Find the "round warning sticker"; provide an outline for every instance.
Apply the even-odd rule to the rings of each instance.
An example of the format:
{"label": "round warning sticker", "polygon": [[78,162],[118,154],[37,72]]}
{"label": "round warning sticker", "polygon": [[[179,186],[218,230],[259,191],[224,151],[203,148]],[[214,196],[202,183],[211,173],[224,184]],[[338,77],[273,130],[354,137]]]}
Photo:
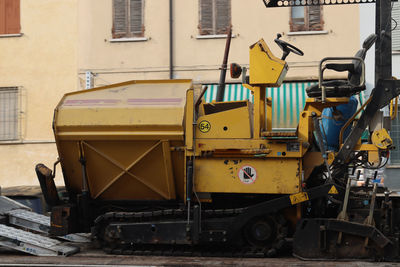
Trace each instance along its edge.
{"label": "round warning sticker", "polygon": [[251,166],[245,165],[247,166],[244,166],[239,169],[238,176],[241,182],[245,184],[250,184],[254,183],[257,177],[257,173],[255,169]]}
{"label": "round warning sticker", "polygon": [[199,126],[199,130],[203,133],[207,133],[211,128],[211,126],[210,122],[209,122],[205,120],[204,120],[200,122],[198,128]]}

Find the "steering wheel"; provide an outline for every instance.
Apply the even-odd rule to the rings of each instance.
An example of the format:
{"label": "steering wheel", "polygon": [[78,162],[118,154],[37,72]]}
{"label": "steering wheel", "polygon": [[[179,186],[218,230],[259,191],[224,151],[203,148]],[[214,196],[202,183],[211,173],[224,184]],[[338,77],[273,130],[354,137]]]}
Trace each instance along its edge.
{"label": "steering wheel", "polygon": [[278,33],[277,36],[276,40],[275,38],[274,40],[278,46],[282,49],[283,53],[282,58],[280,59],[284,60],[292,51],[295,54],[302,56],[304,55],[303,51],[296,47],[284,41],[279,39],[282,35]]}

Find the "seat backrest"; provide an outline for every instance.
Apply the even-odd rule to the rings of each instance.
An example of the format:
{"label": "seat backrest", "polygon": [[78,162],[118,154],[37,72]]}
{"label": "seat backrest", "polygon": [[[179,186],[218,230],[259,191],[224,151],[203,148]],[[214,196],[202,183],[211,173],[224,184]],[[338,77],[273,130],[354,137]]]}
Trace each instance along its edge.
{"label": "seat backrest", "polygon": [[[349,72],[348,77],[349,82],[353,85],[357,85],[361,83],[362,66],[360,61],[356,60],[353,60],[352,62],[354,66],[354,72]],[[367,50],[364,48],[361,49],[356,52],[355,57],[358,57],[364,60],[365,59]]]}
{"label": "seat backrest", "polygon": [[[364,60],[365,60],[366,54],[367,52],[372,46],[375,42],[377,38],[377,34],[370,34],[364,41],[361,49],[356,52],[355,57],[358,57]],[[362,66],[360,61],[354,60],[352,62],[354,65],[354,72],[349,72],[348,79],[351,85],[359,85],[361,81],[360,82],[362,71]]]}

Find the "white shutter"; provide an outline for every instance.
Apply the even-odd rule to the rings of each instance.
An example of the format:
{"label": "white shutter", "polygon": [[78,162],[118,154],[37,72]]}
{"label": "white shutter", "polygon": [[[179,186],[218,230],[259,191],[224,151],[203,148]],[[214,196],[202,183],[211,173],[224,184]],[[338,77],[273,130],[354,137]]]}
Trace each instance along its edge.
{"label": "white shutter", "polygon": [[397,26],[395,30],[393,31],[392,32],[392,49],[395,50],[400,50],[400,3],[398,2],[392,2],[393,4],[392,15],[392,27],[393,29],[396,25],[396,24],[393,20],[394,20],[397,22]]}
{"label": "white shutter", "polygon": [[143,33],[143,28],[144,30],[143,23],[143,1],[141,0],[130,0],[130,31],[133,35],[137,36],[140,35],[140,37]]}
{"label": "white shutter", "polygon": [[126,35],[127,33],[127,16],[126,1],[124,0],[113,0],[113,37],[116,38],[122,37]]}
{"label": "white shutter", "polygon": [[231,0],[214,0],[216,1],[215,5],[216,11],[216,34],[226,34],[231,23]]}
{"label": "white shutter", "polygon": [[199,26],[200,34],[205,35],[214,34],[213,27],[213,0],[199,0],[200,4],[200,21]]}

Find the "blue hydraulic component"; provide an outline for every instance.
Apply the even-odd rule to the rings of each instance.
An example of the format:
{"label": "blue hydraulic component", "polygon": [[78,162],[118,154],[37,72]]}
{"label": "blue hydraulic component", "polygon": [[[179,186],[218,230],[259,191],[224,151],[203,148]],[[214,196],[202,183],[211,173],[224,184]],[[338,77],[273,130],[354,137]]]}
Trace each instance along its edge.
{"label": "blue hydraulic component", "polygon": [[[322,119],[321,130],[325,137],[323,141],[326,149],[329,150],[338,151],[339,147],[339,138],[340,130],[350,117],[352,117],[357,110],[358,102],[355,96],[351,96],[348,103],[340,105],[335,108],[333,107],[329,108],[325,108],[322,113]],[[345,140],[350,132],[351,128],[349,125],[343,134],[343,140]]]}

